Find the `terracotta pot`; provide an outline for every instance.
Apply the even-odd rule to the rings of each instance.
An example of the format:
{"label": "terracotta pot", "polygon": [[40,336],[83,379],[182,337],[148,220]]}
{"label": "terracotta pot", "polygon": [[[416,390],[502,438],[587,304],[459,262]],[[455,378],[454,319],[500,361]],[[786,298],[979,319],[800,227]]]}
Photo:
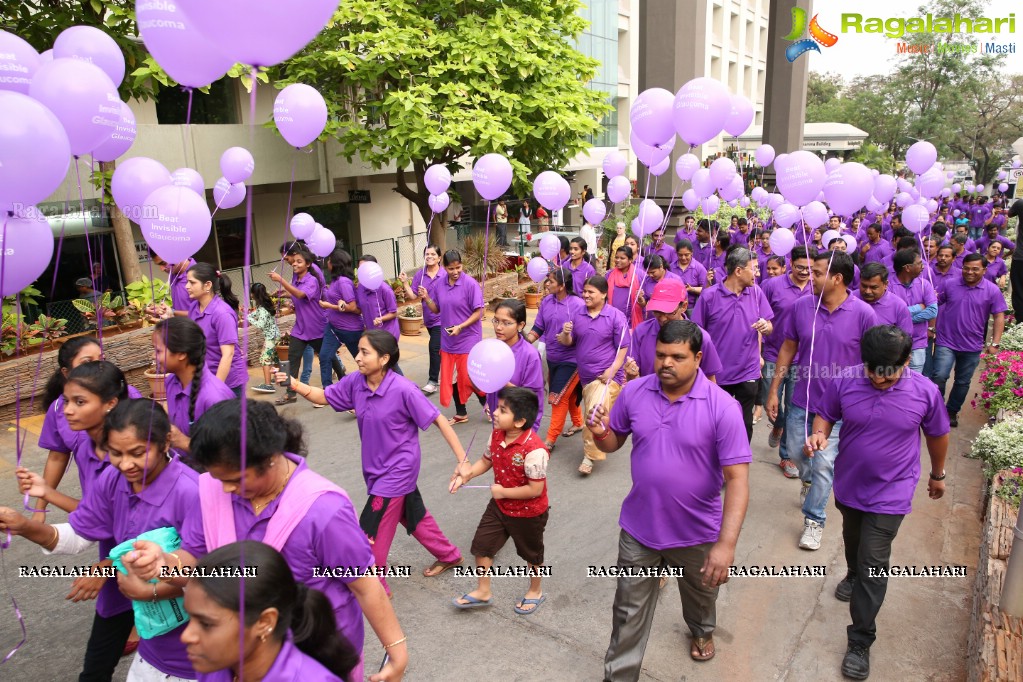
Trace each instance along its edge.
{"label": "terracotta pot", "polygon": [[527,292],[524,294],[525,298],[525,304],[527,309],[538,309],[540,301],[543,296],[539,293],[531,293]]}
{"label": "terracotta pot", "polygon": [[285,361],[289,360],[289,345],[278,345],[274,347],[278,357],[279,361]]}
{"label": "terracotta pot", "polygon": [[420,316],[415,318],[407,317],[399,317],[400,331],[401,335],[410,336],[419,336],[423,322],[423,318]]}
{"label": "terracotta pot", "polygon": [[149,383],[153,400],[161,401],[166,400],[165,384],[164,381],[166,374],[147,370],[144,374]]}

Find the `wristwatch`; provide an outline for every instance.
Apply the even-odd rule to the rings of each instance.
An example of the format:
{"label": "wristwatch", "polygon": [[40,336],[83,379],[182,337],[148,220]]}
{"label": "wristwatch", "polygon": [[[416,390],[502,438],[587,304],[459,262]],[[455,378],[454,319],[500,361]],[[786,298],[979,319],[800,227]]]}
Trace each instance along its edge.
{"label": "wristwatch", "polygon": [[929,473],[929,478],[932,480],[937,481],[941,481],[945,479],[946,478],[946,474],[943,470],[940,476],[935,476],[932,471],[932,473]]}

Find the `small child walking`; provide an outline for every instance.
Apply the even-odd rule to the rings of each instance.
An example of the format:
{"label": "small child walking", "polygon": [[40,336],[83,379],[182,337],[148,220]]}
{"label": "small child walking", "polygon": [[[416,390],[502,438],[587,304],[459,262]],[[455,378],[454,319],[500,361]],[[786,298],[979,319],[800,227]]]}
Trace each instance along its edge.
{"label": "small child walking", "polygon": [[256,282],[250,286],[250,307],[251,311],[248,315],[248,320],[250,324],[257,327],[262,331],[264,338],[264,345],[260,358],[264,380],[263,384],[253,386],[252,390],[264,393],[275,393],[276,389],[271,380],[271,368],[280,365],[276,350],[276,344],[281,335],[276,319],[276,310],[264,284]]}
{"label": "small child walking", "polygon": [[517,614],[524,615],[535,613],[546,599],[541,588],[544,558],[543,534],[549,515],[546,476],[549,454],[539,436],[531,429],[539,409],[539,399],[534,391],[518,387],[505,387],[498,392],[498,403],[493,415],[494,427],[488,451],[470,468],[463,462],[452,477],[450,490],[453,494],[461,485],[493,468],[495,481],[491,488],[492,497],[479,523],[471,548],[479,574],[478,588],[452,601],[458,609],[471,609],[492,605],[491,578],[487,573],[493,566],[493,559],[511,536],[517,553],[529,566],[530,585],[528,590],[513,608]]}

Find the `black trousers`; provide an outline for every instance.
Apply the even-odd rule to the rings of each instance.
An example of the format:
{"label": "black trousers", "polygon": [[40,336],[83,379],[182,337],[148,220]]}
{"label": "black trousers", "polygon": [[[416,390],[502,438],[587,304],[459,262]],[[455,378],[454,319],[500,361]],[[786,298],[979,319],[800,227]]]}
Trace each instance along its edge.
{"label": "black trousers", "polygon": [[428,381],[438,385],[441,363],[441,338],[442,330],[440,326],[427,327],[429,338],[429,342],[428,346],[429,360]]}
{"label": "black trousers", "polygon": [[848,572],[854,579],[850,610],[852,622],[847,628],[848,643],[870,647],[876,638],[876,617],[883,603],[887,588],[888,577],[871,575],[872,571],[889,568],[892,544],[905,515],[891,515],[866,512],[845,506],[836,499],[835,503],[843,518],[843,535]]}
{"label": "black trousers", "polygon": [[[306,341],[291,336],[289,342],[290,376],[294,378],[298,378],[306,346],[312,346],[315,356],[319,355],[323,340],[322,337]],[[333,370],[338,380],[345,375],[345,371],[339,359],[335,354],[332,358],[332,364]]]}
{"label": "black trousers", "polygon": [[[1011,298],[1013,313],[1018,321],[1023,313],[1023,261],[1015,261],[1010,271]],[[1017,248],[1023,248],[1023,245],[1018,245]]]}
{"label": "black trousers", "polygon": [[731,395],[740,403],[743,419],[747,434],[748,442],[752,440],[753,427],[752,420],[753,411],[759,390],[760,380],[753,380],[737,384],[723,385],[719,386]]}
{"label": "black trousers", "polygon": [[97,613],[95,614],[84,658],[82,671],[79,676],[79,682],[110,682],[120,659],[134,623],[134,614],[132,609],[105,619]]}

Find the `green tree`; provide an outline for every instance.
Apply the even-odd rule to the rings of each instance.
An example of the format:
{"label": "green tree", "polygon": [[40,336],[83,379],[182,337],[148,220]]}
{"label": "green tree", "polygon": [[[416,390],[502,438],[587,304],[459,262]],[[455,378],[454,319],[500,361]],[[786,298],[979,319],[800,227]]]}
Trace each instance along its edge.
{"label": "green tree", "polygon": [[[332,22],[304,51],[278,68],[278,87],[299,81],[316,87],[326,97],[331,116],[325,133],[341,142],[342,154],[350,160],[357,156],[377,169],[393,164],[397,170],[395,191],[413,203],[427,222],[432,216],[423,177],[428,166],[440,162],[455,171],[469,158],[496,151],[508,155],[515,171],[515,189],[524,194],[537,171],[560,167],[589,146],[588,137],[600,131],[599,120],[611,111],[604,94],[586,87],[599,63],[577,52],[572,43],[587,25],[578,15],[579,0],[481,0],[471,3],[446,0],[348,0],[341,5]],[[443,216],[436,216],[432,234],[439,245],[444,246]]]}
{"label": "green tree", "polygon": [[991,76],[972,83],[960,92],[952,133],[948,144],[952,150],[971,161],[976,174],[976,181],[990,185],[997,171],[1013,154],[1010,145],[1020,134],[1023,123],[1023,75],[1018,74],[1008,79]]}
{"label": "green tree", "polygon": [[863,145],[852,154],[849,160],[863,164],[869,168],[878,170],[879,172],[889,174],[895,171],[895,160],[891,153],[875,144],[871,143],[867,143]]}

